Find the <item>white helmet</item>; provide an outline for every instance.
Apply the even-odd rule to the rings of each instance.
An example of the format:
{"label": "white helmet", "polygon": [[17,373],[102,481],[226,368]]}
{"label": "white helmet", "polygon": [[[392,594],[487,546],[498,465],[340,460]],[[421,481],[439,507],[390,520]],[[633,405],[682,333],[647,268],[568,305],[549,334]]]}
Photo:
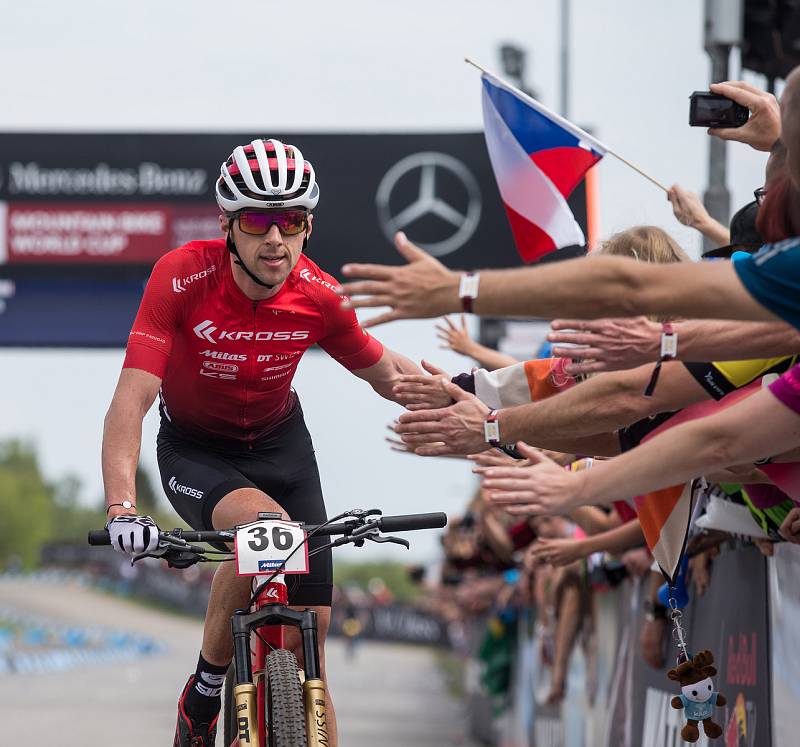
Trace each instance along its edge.
{"label": "white helmet", "polygon": [[275,139],[255,139],[248,145],[236,147],[231,155],[221,166],[221,174],[216,183],[215,193],[218,204],[224,212],[235,212],[244,208],[295,207],[299,206],[311,210],[316,206],[319,198],[319,190],[312,164],[305,160],[297,147],[283,143]]}

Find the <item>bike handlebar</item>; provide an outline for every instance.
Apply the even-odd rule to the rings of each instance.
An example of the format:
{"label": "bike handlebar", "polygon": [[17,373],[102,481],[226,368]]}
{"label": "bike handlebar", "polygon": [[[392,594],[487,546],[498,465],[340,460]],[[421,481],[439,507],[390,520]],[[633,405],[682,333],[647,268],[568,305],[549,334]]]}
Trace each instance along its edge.
{"label": "bike handlebar", "polygon": [[[326,526],[303,524],[303,529],[318,536],[348,535],[357,527],[373,524],[381,531],[394,532],[413,531],[427,529],[443,528],[447,523],[447,517],[445,513],[440,512],[381,517],[364,523],[357,521],[342,522]],[[211,542],[230,541],[234,530],[218,531],[190,531],[180,530],[180,534],[172,535],[168,532],[161,533],[190,542]],[[101,530],[92,530],[88,532],[88,544],[94,546],[103,546],[110,545],[110,537],[107,529]]]}

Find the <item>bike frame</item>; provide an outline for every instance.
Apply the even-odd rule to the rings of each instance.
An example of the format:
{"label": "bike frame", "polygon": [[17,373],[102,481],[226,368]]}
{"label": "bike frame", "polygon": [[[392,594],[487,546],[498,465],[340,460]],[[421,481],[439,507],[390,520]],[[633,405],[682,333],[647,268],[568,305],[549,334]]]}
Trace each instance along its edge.
{"label": "bike frame", "polygon": [[[235,677],[234,697],[239,736],[230,747],[267,747],[268,732],[265,720],[266,708],[266,659],[271,650],[285,647],[284,626],[293,625],[301,631],[305,679],[303,686],[308,747],[327,747],[329,743],[327,724],[325,684],[321,679],[316,612],[309,610],[297,611],[288,607],[288,594],[284,576],[280,573],[261,591],[250,612],[237,610],[232,619]],[[253,581],[257,585],[268,577],[257,577]],[[253,633],[257,630],[255,645],[251,645]]]}

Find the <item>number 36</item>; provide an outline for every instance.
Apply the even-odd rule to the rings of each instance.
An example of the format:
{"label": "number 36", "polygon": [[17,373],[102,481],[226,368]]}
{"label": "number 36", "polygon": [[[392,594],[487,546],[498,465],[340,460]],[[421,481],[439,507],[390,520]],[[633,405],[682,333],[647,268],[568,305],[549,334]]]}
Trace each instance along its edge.
{"label": "number 36", "polygon": [[[257,552],[266,550],[270,545],[268,534],[268,528],[263,526],[255,526],[248,530],[248,534],[252,535],[254,539],[248,541],[248,545],[250,549]],[[293,536],[291,532],[279,526],[272,526],[272,543],[275,548],[279,550],[288,550],[293,545]]]}

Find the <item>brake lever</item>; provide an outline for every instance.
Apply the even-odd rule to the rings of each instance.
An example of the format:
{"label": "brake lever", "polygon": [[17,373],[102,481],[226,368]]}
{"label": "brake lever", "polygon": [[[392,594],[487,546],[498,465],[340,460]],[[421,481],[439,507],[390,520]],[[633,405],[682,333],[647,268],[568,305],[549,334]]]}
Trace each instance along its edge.
{"label": "brake lever", "polygon": [[402,538],[391,536],[378,535],[367,535],[365,539],[378,543],[392,543],[401,545],[410,550],[410,542],[407,540]]}

